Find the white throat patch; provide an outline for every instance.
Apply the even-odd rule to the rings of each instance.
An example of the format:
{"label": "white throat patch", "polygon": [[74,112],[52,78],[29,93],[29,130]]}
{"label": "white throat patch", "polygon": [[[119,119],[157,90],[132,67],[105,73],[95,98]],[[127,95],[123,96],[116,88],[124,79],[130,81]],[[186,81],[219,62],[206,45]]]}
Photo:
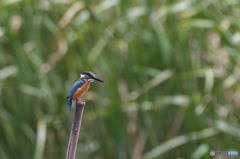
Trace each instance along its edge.
{"label": "white throat patch", "polygon": [[89,82],[94,82],[94,79],[88,79]]}

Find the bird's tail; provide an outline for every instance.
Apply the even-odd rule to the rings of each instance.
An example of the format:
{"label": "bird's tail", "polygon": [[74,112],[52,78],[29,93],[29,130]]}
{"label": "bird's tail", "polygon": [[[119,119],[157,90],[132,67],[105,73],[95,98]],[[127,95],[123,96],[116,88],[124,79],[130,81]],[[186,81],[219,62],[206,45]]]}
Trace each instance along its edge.
{"label": "bird's tail", "polygon": [[69,100],[69,112],[72,108],[72,100]]}

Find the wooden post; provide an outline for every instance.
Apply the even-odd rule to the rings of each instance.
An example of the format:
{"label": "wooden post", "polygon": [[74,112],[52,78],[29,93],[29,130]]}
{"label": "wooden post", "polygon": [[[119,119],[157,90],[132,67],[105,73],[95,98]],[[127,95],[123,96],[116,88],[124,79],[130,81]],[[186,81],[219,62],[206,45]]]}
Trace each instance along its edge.
{"label": "wooden post", "polygon": [[76,150],[77,146],[78,138],[80,130],[81,123],[83,111],[84,109],[84,107],[86,103],[82,101],[78,101],[77,99],[76,104],[76,105],[74,117],[72,125],[70,137],[68,147],[66,158],[67,159],[74,159],[75,157]]}

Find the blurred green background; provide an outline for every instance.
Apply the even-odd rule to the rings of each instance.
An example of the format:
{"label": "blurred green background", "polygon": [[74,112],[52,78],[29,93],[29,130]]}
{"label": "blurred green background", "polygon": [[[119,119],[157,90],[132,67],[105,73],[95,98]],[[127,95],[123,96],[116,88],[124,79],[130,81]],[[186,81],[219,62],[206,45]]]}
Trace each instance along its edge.
{"label": "blurred green background", "polygon": [[82,97],[86,102],[76,155],[76,158],[93,159],[126,159],[205,158],[212,158],[209,154],[210,150],[221,151],[240,151],[240,86],[239,82],[240,76],[240,2],[236,0],[144,0],[134,1],[104,0],[100,1],[54,0],[0,0],[0,7],[0,159],[48,159],[65,158],[75,107],[69,112],[66,97],[70,89],[83,71],[92,71],[98,77],[104,80],[105,84],[97,82],[92,83],[89,92]]}

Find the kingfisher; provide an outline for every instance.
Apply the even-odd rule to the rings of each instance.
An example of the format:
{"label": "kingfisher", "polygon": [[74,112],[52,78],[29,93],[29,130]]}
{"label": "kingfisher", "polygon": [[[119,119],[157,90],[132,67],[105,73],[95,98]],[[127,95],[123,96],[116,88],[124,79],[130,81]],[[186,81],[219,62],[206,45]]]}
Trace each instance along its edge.
{"label": "kingfisher", "polygon": [[96,77],[95,74],[89,71],[84,71],[81,75],[80,73],[80,77],[75,83],[72,87],[66,99],[68,99],[69,103],[69,111],[70,111],[75,100],[77,100],[85,102],[85,100],[79,99],[78,98],[82,96],[88,91],[90,84],[91,83],[95,81],[93,80],[96,80],[104,83],[104,81]]}

